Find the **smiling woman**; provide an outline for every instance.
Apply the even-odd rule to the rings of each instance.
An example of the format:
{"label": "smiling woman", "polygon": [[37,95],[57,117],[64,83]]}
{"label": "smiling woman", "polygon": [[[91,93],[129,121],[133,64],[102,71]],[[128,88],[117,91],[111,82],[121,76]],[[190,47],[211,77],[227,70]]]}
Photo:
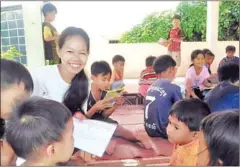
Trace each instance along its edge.
{"label": "smiling woman", "polygon": [[[41,68],[37,69],[31,73],[34,81],[34,88],[33,95],[42,97],[60,102],[64,102],[70,110],[75,110],[79,107],[80,109],[84,102],[88,93],[88,80],[85,74],[84,69],[86,63],[88,59],[90,44],[90,40],[87,34],[83,29],[74,27],[68,27],[62,32],[58,42],[57,53],[61,60],[61,64],[45,66]],[[73,96],[78,98],[78,103],[74,102]],[[75,104],[79,104],[81,106],[75,106]]]}

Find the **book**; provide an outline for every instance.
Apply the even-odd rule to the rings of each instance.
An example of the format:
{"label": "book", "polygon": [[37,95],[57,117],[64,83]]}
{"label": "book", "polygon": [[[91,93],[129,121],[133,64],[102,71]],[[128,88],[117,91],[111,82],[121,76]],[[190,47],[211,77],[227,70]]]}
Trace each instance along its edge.
{"label": "book", "polygon": [[106,95],[103,100],[107,102],[108,104],[108,108],[110,108],[114,106],[116,102],[115,100],[116,98],[121,96],[121,94],[124,90],[124,88],[116,88],[118,89],[108,90]]}

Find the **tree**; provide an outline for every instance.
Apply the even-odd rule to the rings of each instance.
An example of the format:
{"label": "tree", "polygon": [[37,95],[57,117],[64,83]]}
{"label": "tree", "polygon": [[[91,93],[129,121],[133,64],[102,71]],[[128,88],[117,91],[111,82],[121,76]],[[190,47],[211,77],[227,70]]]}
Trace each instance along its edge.
{"label": "tree", "polygon": [[[184,41],[206,41],[206,31],[207,9],[207,1],[195,1],[191,2],[187,1],[183,1],[177,6],[176,11],[166,11],[159,13],[154,13],[146,17],[141,24],[136,25],[133,29],[123,34],[122,39],[121,37],[120,42],[125,43],[150,42],[156,42],[160,38],[167,38],[168,34],[168,30],[172,27],[171,22],[171,17],[176,13],[181,14],[181,26],[184,32],[185,37]],[[240,1],[221,1],[219,9],[219,40],[238,40],[240,32],[239,22],[240,14]]]}
{"label": "tree", "polygon": [[158,41],[159,37],[167,38],[168,34],[168,31],[171,26],[171,12],[169,11],[164,11],[160,13],[154,13],[146,17],[141,24],[136,25],[131,31],[125,33],[120,40],[122,42],[126,43],[145,42],[149,42]]}

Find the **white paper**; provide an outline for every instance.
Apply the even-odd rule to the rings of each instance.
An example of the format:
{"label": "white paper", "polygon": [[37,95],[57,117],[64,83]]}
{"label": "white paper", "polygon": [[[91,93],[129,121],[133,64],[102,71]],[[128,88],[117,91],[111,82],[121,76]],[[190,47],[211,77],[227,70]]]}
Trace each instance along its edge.
{"label": "white paper", "polygon": [[89,119],[80,121],[74,118],[74,130],[73,134],[74,140],[74,147],[90,153],[99,157],[102,157],[113,135],[117,125],[116,124],[112,124],[101,121],[91,120]]}

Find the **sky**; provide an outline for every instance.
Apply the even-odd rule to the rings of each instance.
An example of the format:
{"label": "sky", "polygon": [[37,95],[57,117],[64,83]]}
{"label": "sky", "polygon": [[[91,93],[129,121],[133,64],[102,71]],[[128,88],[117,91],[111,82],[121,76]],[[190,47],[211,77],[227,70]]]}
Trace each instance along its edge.
{"label": "sky", "polygon": [[[153,12],[160,12],[167,9],[175,9],[179,2],[180,1],[49,1],[57,7],[58,11],[55,21],[53,23],[57,29],[60,34],[66,27],[71,26],[81,27],[86,30],[89,35],[94,39],[102,38],[102,36],[115,36],[127,31],[131,29],[135,25],[139,23],[149,14]],[[4,1],[0,3],[3,6],[14,4],[30,3],[28,2],[21,1],[15,2],[8,2]]]}
{"label": "sky", "polygon": [[57,6],[58,12],[56,19],[54,23],[58,30],[61,31],[69,25],[77,26],[81,27],[89,32],[89,33],[99,35],[109,35],[120,34],[131,29],[135,25],[139,23],[149,14],[153,12],[160,12],[167,9],[175,9],[179,1],[161,1],[129,1],[131,2],[123,1],[111,1],[113,2],[105,1],[91,1],[87,2],[82,1],[62,2],[51,2]]}

